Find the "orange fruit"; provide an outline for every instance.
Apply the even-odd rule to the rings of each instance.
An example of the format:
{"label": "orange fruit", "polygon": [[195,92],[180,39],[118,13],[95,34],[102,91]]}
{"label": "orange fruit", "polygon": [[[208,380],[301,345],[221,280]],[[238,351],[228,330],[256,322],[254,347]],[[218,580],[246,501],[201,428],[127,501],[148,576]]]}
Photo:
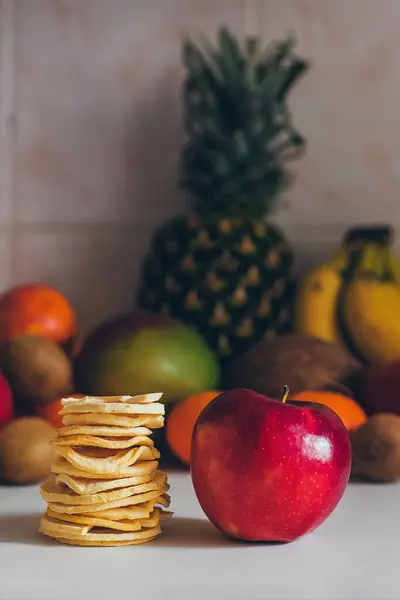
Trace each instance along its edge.
{"label": "orange fruit", "polygon": [[9,341],[20,335],[38,335],[59,344],[65,343],[76,335],[76,316],[74,310],[69,302],[60,292],[49,286],[42,284],[26,284],[12,288],[0,296],[0,344]]}
{"label": "orange fruit", "polygon": [[[57,428],[63,427],[62,419],[62,415],[59,414],[59,412],[62,408],[61,401],[62,397],[61,397],[45,405],[36,405],[35,410],[36,415],[42,418]],[[79,398],[84,397],[84,394],[72,394],[68,397]]]}
{"label": "orange fruit", "polygon": [[348,431],[350,431],[358,428],[367,421],[367,416],[362,407],[353,399],[340,393],[332,391],[325,391],[311,390],[301,392],[290,396],[290,400],[319,403],[327,406],[333,410],[339,417]]}
{"label": "orange fruit", "polygon": [[195,423],[198,417],[208,403],[221,393],[220,391],[212,390],[197,393],[185,399],[174,405],[167,417],[165,427],[166,439],[171,450],[182,462],[188,465],[190,464],[190,451],[192,435]]}

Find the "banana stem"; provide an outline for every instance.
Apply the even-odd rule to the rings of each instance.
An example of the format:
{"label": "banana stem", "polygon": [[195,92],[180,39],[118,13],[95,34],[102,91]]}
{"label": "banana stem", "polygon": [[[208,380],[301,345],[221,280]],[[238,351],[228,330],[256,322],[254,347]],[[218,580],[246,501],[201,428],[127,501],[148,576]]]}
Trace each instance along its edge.
{"label": "banana stem", "polygon": [[391,251],[391,250],[389,246],[385,246],[382,251],[383,255],[383,260],[384,264],[383,269],[383,276],[384,280],[389,281],[395,281],[396,279],[395,274],[393,270]]}

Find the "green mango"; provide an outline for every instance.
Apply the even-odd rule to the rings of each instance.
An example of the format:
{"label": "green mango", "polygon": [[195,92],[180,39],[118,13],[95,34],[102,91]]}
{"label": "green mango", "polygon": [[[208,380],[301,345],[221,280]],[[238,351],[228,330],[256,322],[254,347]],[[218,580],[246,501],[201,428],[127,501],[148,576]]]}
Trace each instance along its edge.
{"label": "green mango", "polygon": [[163,400],[166,404],[173,403],[196,392],[216,388],[219,383],[220,373],[219,364],[215,356],[202,337],[192,329],[167,317],[139,311],[130,315],[123,315],[100,325],[89,335],[75,361],[75,372],[76,388],[79,392],[94,395],[133,395],[154,392],[163,392]]}

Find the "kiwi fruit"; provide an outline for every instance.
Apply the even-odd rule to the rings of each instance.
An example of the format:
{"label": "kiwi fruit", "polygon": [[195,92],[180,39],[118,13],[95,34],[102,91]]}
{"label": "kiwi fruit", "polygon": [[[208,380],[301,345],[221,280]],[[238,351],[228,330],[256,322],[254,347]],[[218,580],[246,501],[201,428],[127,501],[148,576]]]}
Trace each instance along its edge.
{"label": "kiwi fruit", "polygon": [[54,343],[41,337],[28,335],[19,337],[0,346],[0,368],[10,383],[15,395],[34,404],[45,404],[59,397],[72,391],[72,367],[71,362],[64,351]]}
{"label": "kiwi fruit", "polygon": [[263,340],[238,357],[228,364],[224,372],[222,385],[223,389],[248,388],[273,398],[280,398],[284,384],[288,386],[291,394],[313,389],[323,389],[348,388],[354,395],[363,373],[363,368],[359,361],[343,348],[336,344],[317,339],[303,334],[292,333],[276,337],[273,341]]}
{"label": "kiwi fruit", "polygon": [[44,420],[38,417],[22,417],[11,422],[0,431],[0,474],[5,481],[16,484],[30,484],[39,483],[49,475],[55,450],[50,441],[55,435],[56,429]]}
{"label": "kiwi fruit", "polygon": [[352,475],[368,479],[372,481],[386,483],[395,482],[400,480],[400,416],[389,413],[373,415],[358,429],[350,433],[353,460]]}

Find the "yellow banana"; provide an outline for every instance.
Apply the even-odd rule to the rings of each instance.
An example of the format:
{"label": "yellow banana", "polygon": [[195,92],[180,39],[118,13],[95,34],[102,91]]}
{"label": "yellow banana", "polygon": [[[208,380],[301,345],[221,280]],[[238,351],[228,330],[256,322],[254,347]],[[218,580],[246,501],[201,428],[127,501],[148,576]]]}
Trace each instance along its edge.
{"label": "yellow banana", "polygon": [[[384,250],[375,243],[365,243],[361,270],[359,266],[351,281],[344,287],[342,272],[348,265],[350,248],[343,247],[330,261],[311,270],[300,283],[296,296],[294,310],[294,327],[297,332],[306,334],[326,341],[335,342],[354,351],[368,362],[376,362],[400,356],[400,318],[397,324],[396,316],[400,310],[400,261],[387,244]],[[383,259],[391,273],[393,281],[382,281],[381,275]],[[368,276],[363,276],[363,272],[369,272]]]}
{"label": "yellow banana", "polygon": [[386,260],[395,281],[400,284],[400,258],[393,250],[394,230],[388,225],[371,225],[367,226],[358,226],[350,228],[345,234],[343,242],[345,249],[349,250],[355,246],[362,247],[375,246],[374,252],[384,249],[386,254]]}
{"label": "yellow banana", "polygon": [[294,313],[294,328],[298,332],[327,341],[343,344],[337,319],[337,304],[342,285],[341,271],[345,264],[345,254],[341,251],[334,259],[311,270],[300,283],[295,302]]}
{"label": "yellow banana", "polygon": [[354,343],[366,360],[371,363],[376,363],[400,357],[400,321],[399,317],[400,309],[400,286],[395,282],[391,282],[363,279],[359,278],[351,282],[346,291],[343,307],[343,311],[345,322]]}

